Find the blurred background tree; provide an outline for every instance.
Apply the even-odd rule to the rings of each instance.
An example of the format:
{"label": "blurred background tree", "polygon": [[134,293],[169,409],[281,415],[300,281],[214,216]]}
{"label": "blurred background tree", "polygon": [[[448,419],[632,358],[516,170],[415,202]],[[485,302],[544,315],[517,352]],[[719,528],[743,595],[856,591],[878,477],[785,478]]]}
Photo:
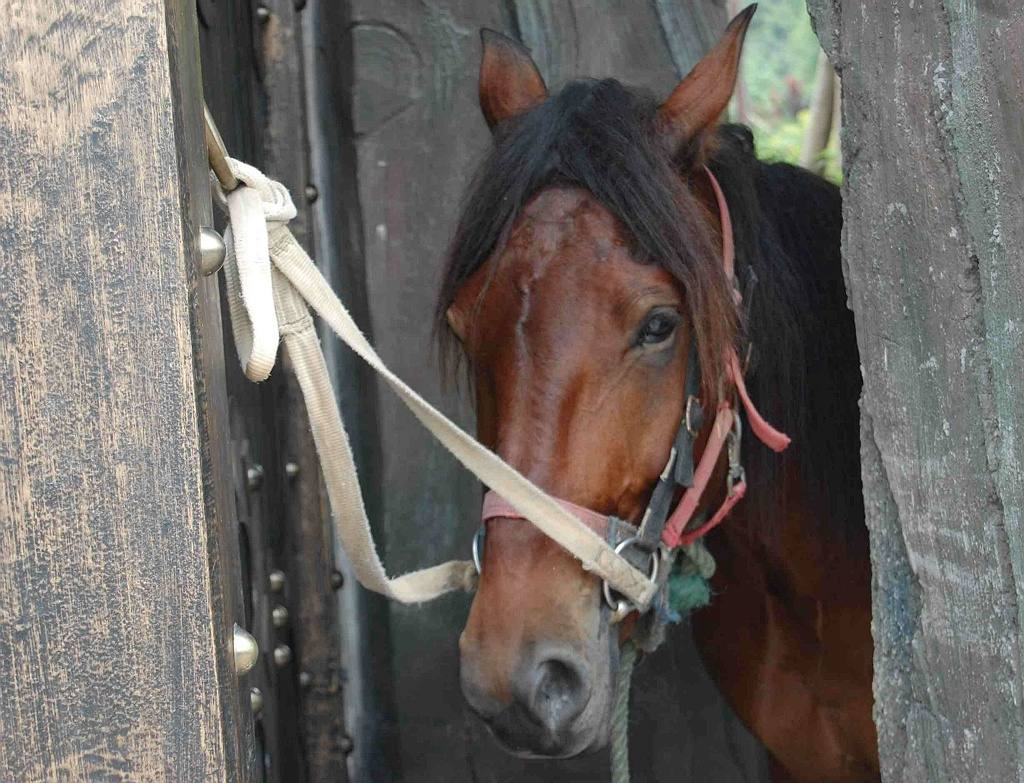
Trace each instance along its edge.
{"label": "blurred background tree", "polygon": [[[812,29],[804,0],[759,0],[758,9],[746,39],[740,80],[733,106],[733,118],[750,126],[754,133],[760,158],[800,164],[819,172],[838,184],[841,177],[841,164],[838,147],[838,83]],[[737,12],[746,5],[746,0],[740,0],[731,11]]]}

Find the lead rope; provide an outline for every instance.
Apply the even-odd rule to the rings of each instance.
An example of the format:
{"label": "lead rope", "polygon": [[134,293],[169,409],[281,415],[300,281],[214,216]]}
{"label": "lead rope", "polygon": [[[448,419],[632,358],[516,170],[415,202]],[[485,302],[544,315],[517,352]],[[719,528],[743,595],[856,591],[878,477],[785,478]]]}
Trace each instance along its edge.
{"label": "lead rope", "polygon": [[265,380],[274,365],[279,335],[285,339],[302,390],[331,505],[335,531],[352,564],[357,579],[365,587],[407,604],[427,601],[454,589],[473,589],[477,577],[471,561],[454,561],[393,578],[388,576],[376,550],[347,437],[309,308],[313,309],[332,330],[383,379],[432,435],[487,486],[499,492],[529,521],[581,561],[583,568],[604,579],[642,611],[647,609],[659,588],[597,534],[533,483],[467,434],[394,374],[380,358],[314,264],[286,227],[296,211],[286,188],[253,167],[225,156],[226,165],[241,184],[219,198],[229,213],[230,231],[225,233],[226,254],[224,267],[232,326],[242,366],[250,380]]}
{"label": "lead rope", "polygon": [[[681,547],[682,559],[675,566],[669,580],[668,607],[677,621],[709,603],[711,596],[709,581],[716,569],[716,561],[701,539]],[[615,686],[615,701],[611,718],[611,783],[630,783],[629,754],[628,746],[629,734],[629,700],[631,689],[631,680],[638,653],[638,646],[629,638],[621,648]]]}
{"label": "lead rope", "polygon": [[631,686],[631,678],[637,655],[637,647],[630,638],[623,646],[620,652],[620,659],[616,679],[616,691],[611,724],[611,783],[630,783],[630,776],[628,740],[629,740],[629,701]]}

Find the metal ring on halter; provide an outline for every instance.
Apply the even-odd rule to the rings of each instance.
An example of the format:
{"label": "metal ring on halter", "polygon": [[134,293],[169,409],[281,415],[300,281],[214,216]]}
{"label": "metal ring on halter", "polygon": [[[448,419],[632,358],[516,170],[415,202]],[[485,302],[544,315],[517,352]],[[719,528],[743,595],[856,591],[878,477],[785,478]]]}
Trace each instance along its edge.
{"label": "metal ring on halter", "polygon": [[[621,598],[616,599],[612,594],[612,589],[608,582],[604,581],[602,587],[605,600],[613,612],[612,622],[618,622],[635,609],[631,602]],[[659,571],[659,550],[657,549],[650,555],[651,565],[648,577],[651,582],[656,582]],[[614,548],[615,554],[621,554],[627,547],[639,544],[640,538],[633,536],[622,541]]]}
{"label": "metal ring on halter", "polygon": [[486,533],[486,527],[482,525],[474,535],[472,543],[472,558],[478,574],[482,574],[482,568],[483,546]]}

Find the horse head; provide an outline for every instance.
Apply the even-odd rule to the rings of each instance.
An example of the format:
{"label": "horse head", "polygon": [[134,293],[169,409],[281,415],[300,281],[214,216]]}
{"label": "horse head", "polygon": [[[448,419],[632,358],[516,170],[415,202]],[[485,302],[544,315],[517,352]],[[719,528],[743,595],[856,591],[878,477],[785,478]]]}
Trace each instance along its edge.
{"label": "horse head", "polygon": [[[714,148],[716,125],[731,96],[752,6],[730,24],[722,39],[663,102],[611,80],[574,81],[551,95],[526,49],[502,35],[485,31],[479,89],[481,109],[494,134],[495,144],[472,189],[453,244],[439,308],[447,332],[456,337],[468,365],[476,400],[478,438],[553,497],[637,524],[663,469],[684,413],[688,360],[693,346],[701,367],[701,401],[713,411],[726,391],[727,364],[737,338],[738,319],[731,281],[722,270],[722,223],[705,165]],[[606,742],[619,645],[630,632],[631,623],[610,624],[599,581],[560,547],[522,519],[498,517],[487,520],[480,582],[460,644],[462,689],[469,704],[508,748],[523,755],[565,757],[600,747]]]}

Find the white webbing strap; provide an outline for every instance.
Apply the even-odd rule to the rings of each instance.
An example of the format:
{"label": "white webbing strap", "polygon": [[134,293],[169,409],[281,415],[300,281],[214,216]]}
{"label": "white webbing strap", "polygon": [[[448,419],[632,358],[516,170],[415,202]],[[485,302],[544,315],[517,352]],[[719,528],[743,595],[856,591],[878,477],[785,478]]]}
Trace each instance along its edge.
{"label": "white webbing strap", "polygon": [[[225,276],[228,289],[228,301],[235,343],[245,376],[256,383],[268,378],[274,365],[279,339],[279,331],[274,307],[267,233],[267,223],[285,224],[297,215],[296,209],[286,188],[247,164],[231,160],[232,170],[240,181],[249,183],[251,187],[239,187],[225,196],[229,222],[225,237]],[[250,314],[259,314],[256,319]]]}
{"label": "white webbing strap", "polygon": [[389,579],[376,551],[358,482],[357,471],[347,434],[343,425],[314,323],[305,302],[285,277],[276,268],[273,273],[274,298],[280,330],[303,395],[333,514],[338,523],[337,534],[360,583],[369,589],[406,603],[429,600],[455,589],[472,589],[476,581],[476,570],[472,561],[455,561]]}
{"label": "white webbing strap", "polygon": [[[384,364],[319,271],[283,223],[271,223],[268,230],[269,256],[276,270],[271,279],[281,333],[284,337],[304,395],[330,499],[338,537],[354,565],[358,580],[366,587],[404,602],[425,601],[458,587],[470,589],[475,581],[475,569],[470,562],[451,562],[389,580],[375,550],[349,446],[323,357],[306,305],[311,306],[329,327],[386,381],[423,425],[466,467],[491,489],[497,492],[533,524],[580,560],[584,568],[603,578],[642,611],[647,608],[658,587],[611,548],[607,542],[522,475],[458,427],[400,379]],[[234,332],[250,332],[268,316],[243,297],[241,302],[231,302]],[[231,162],[238,178],[262,193],[267,187],[281,187],[249,167],[235,169],[235,160]],[[262,274],[260,266],[247,267],[230,255],[224,264],[232,264],[242,279],[249,273]],[[228,270],[230,297],[238,297],[245,287],[231,286]],[[234,320],[238,306],[243,307],[247,317]]]}

